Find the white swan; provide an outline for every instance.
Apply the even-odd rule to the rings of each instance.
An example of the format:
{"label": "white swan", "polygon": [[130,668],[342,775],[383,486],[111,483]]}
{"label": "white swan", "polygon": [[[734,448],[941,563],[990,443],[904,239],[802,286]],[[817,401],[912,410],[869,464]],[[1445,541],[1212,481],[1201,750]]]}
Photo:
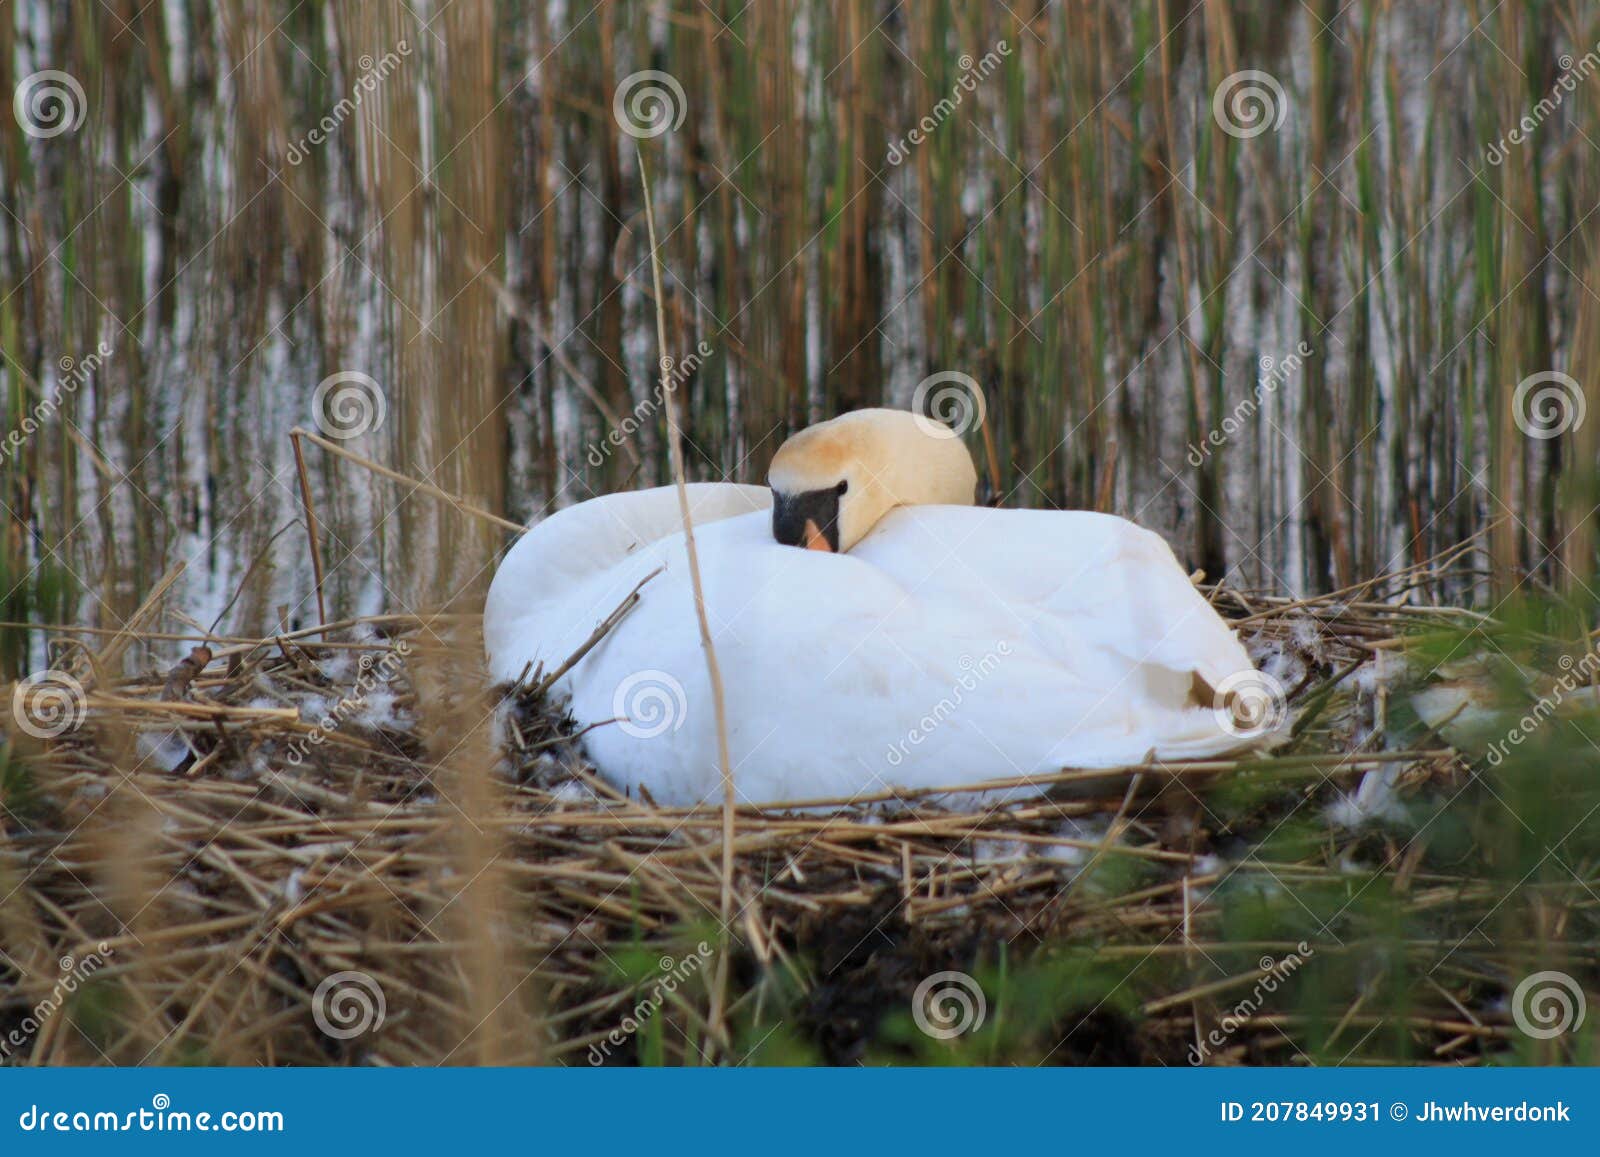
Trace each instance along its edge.
{"label": "white swan", "polygon": [[[805,430],[781,446],[768,473],[772,490],[726,483],[689,486],[707,609],[724,680],[731,760],[739,799],[754,803],[842,798],[1023,776],[1212,755],[1260,738],[1246,729],[1255,670],[1232,632],[1195,589],[1162,538],[1120,518],[1094,513],[973,508],[976,475],[969,452],[946,428],[906,412],[864,409]],[[716,801],[721,795],[713,703],[696,621],[676,492],[665,488],[601,497],[558,512],[530,529],[505,557],[488,594],[484,625],[491,674],[498,680],[516,680],[533,665],[556,670],[648,574],[637,606],[556,684],[578,723],[597,726],[585,739],[588,752],[610,781],[672,807]],[[1244,712],[1231,709],[1243,681]]]}

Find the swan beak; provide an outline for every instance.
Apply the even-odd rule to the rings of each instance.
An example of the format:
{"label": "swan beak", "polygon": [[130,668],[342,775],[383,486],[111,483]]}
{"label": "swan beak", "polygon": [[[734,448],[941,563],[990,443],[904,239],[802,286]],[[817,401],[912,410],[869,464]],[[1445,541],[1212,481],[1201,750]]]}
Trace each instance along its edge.
{"label": "swan beak", "polygon": [[795,493],[786,493],[775,490],[772,519],[773,537],[779,544],[833,553],[838,551],[839,537],[837,528],[840,492],[834,487]]}

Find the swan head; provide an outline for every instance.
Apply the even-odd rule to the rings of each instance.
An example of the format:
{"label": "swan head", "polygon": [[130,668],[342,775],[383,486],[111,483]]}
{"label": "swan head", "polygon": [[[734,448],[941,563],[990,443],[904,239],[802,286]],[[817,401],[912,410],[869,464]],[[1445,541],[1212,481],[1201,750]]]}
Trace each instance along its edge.
{"label": "swan head", "polygon": [[768,481],[773,493],[773,534],[779,543],[835,552],[849,551],[884,515],[897,506],[933,504],[972,505],[975,499],[977,475],[971,455],[959,437],[939,422],[906,411],[864,408],[813,426],[794,435],[780,447],[769,469]]}

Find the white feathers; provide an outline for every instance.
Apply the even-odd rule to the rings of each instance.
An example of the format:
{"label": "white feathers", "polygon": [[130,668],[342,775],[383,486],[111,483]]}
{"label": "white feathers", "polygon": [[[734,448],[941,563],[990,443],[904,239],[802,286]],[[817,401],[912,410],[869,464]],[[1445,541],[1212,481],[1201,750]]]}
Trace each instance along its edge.
{"label": "white feathers", "polygon": [[1327,807],[1327,816],[1332,823],[1348,829],[1355,829],[1374,822],[1401,824],[1408,819],[1407,809],[1396,793],[1396,783],[1404,767],[1399,764],[1390,764],[1366,772],[1354,793],[1341,792]]}
{"label": "white feathers", "polygon": [[[1230,630],[1194,588],[1162,539],[1123,520],[1099,514],[923,506],[894,509],[848,554],[783,547],[772,539],[768,492],[754,487],[704,484],[690,487],[708,612],[725,685],[731,757],[740,802],[845,800],[899,790],[975,784],[1060,771],[1209,756],[1248,745],[1221,713],[1195,699],[1196,675],[1212,685],[1252,665]],[[556,684],[580,725],[594,726],[586,745],[601,772],[626,789],[645,788],[661,804],[684,807],[721,798],[715,723],[673,490],[662,489],[604,497],[564,510],[534,528],[510,551],[489,592],[484,625],[492,675],[501,681],[560,666],[644,579],[637,606]]]}

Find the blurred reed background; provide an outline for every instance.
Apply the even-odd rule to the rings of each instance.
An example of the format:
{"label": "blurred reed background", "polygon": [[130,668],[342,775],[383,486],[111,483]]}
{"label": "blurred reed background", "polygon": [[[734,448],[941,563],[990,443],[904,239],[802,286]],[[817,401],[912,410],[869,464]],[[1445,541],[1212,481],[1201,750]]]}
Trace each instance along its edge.
{"label": "blurred reed background", "polygon": [[[4,462],[4,621],[119,625],[180,560],[174,595],[203,627],[226,607],[221,629],[259,631],[311,621],[311,567],[299,532],[266,546],[300,511],[287,430],[310,421],[314,389],[331,373],[367,374],[382,392],[387,416],[350,448],[519,521],[592,494],[666,480],[637,161],[613,105],[623,79],[653,68],[682,88],[681,125],[640,143],[657,183],[673,355],[709,349],[685,380],[692,474],[757,482],[787,431],[854,405],[905,405],[927,374],[959,370],[982,383],[1004,503],[1110,508],[1163,530],[1195,566],[1271,590],[1325,591],[1419,560],[1484,528],[1483,589],[1431,592],[1466,599],[1526,567],[1558,585],[1590,569],[1593,426],[1531,440],[1513,423],[1512,392],[1530,373],[1565,371],[1592,395],[1600,321],[1594,289],[1600,85],[1582,66],[1600,36],[1600,11],[1586,2],[1156,2],[892,3],[881,0],[645,0],[602,3],[168,0],[9,0],[0,23],[0,90],[55,68],[82,84],[82,124],[44,138],[0,122],[0,374],[11,429],[52,394],[62,408]],[[309,448],[333,614],[476,605],[503,537],[428,497]],[[1240,70],[1268,72],[1283,94],[1254,136],[1225,132],[1212,96]],[[6,675],[28,667],[29,636],[13,626],[3,633]],[[1505,135],[1552,92],[1558,101],[1520,146]]]}

